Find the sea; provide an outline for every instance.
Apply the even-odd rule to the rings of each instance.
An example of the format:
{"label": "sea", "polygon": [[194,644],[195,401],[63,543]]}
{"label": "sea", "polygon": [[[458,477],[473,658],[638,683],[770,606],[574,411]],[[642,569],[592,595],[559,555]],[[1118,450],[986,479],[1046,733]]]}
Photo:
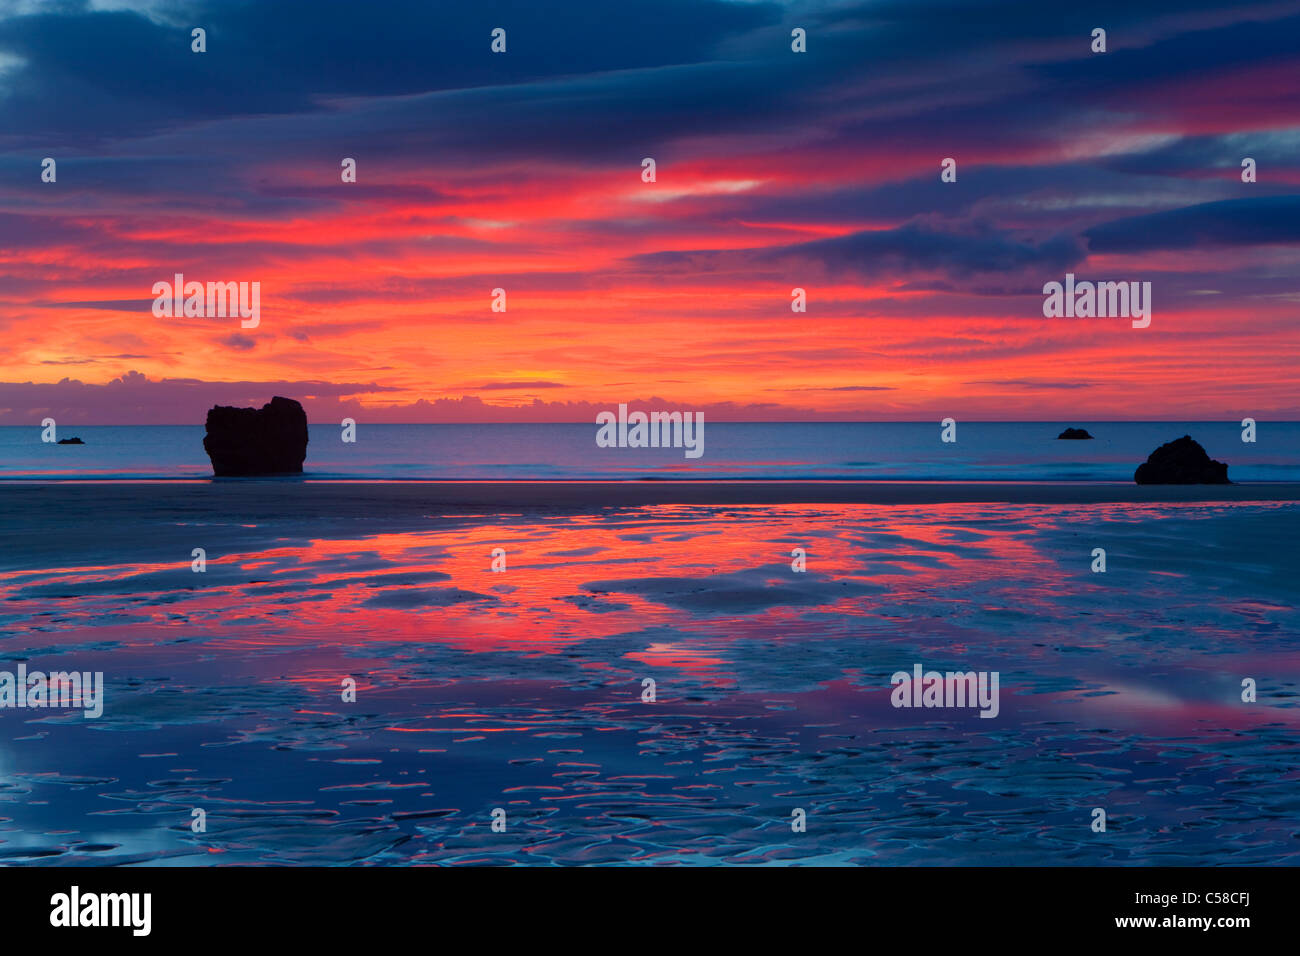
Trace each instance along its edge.
{"label": "sea", "polygon": [[[302,480],[537,480],[770,479],[976,481],[1131,482],[1135,468],[1159,445],[1188,434],[1201,443],[1212,457],[1230,464],[1229,477],[1237,482],[1286,482],[1300,480],[1300,422],[1258,422],[1255,442],[1244,441],[1240,421],[1187,422],[957,422],[955,442],[942,442],[940,422],[850,423],[705,423],[703,455],[689,459],[682,448],[600,448],[596,443],[597,425],[581,423],[495,424],[359,424],[354,443],[343,442],[341,426],[313,424]],[[39,426],[0,426],[0,480],[151,480],[212,478],[201,426],[60,426],[57,438],[80,437],[84,445],[44,444]],[[1094,440],[1059,440],[1057,435],[1068,426],[1087,427]]]}

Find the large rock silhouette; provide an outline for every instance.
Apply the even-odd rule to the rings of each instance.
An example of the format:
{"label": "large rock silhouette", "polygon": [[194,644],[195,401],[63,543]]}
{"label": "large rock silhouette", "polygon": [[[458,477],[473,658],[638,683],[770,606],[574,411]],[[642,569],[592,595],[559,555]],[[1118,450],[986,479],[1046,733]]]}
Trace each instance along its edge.
{"label": "large rock silhouette", "polygon": [[204,448],[210,458],[215,476],[240,476],[301,473],[308,441],[307,419],[303,407],[295,400],[277,396],[260,409],[217,406],[207,412]]}
{"label": "large rock silhouette", "polygon": [[1150,454],[1146,462],[1137,467],[1134,478],[1137,484],[1230,484],[1227,474],[1228,464],[1211,459],[1202,446],[1187,435],[1162,445]]}

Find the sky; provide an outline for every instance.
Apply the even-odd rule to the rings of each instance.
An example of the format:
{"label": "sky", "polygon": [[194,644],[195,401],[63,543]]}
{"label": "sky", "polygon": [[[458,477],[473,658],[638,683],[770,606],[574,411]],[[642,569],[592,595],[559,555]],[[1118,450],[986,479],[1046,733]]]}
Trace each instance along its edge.
{"label": "sky", "polygon": [[[0,424],[198,424],[212,404],[261,405],[277,394],[302,400],[311,419],[381,422],[584,421],[619,405],[705,412],[713,420],[1099,420],[1300,419],[1300,2],[866,2],[685,0],[522,2],[34,2],[0,3]],[[260,324],[244,329],[238,317],[153,315],[154,285],[179,272],[190,282],[260,282]],[[1044,283],[1082,280],[1151,283],[1151,319],[1044,317]],[[206,52],[192,52],[192,28],[206,30]],[[806,312],[792,312],[792,289],[806,290]],[[356,160],[356,182],[343,182],[342,159]],[[506,52],[491,51],[496,27],[506,30]],[[1256,182],[1242,182],[1243,159],[1255,160]],[[55,182],[42,182],[43,159],[55,159]],[[795,28],[805,31],[806,53],[791,50]],[[1093,52],[1095,28],[1105,29],[1106,52]],[[493,311],[493,289],[505,289],[505,311]],[[955,182],[940,177],[946,158],[955,159]]]}

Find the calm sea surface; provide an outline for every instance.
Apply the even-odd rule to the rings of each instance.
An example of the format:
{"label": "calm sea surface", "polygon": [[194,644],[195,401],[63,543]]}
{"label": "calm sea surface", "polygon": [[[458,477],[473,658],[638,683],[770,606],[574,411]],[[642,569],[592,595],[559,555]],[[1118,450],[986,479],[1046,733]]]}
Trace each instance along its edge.
{"label": "calm sea surface", "polygon": [[[1162,422],[958,423],[957,443],[941,443],[939,423],[705,423],[703,456],[689,460],[681,449],[598,448],[595,424],[359,425],[356,443],[344,444],[339,427],[314,423],[304,470],[307,479],[510,479],[777,478],[944,480],[1132,481],[1133,471],[1157,445],[1189,433],[1214,457],[1230,464],[1230,478],[1239,481],[1300,481],[1300,423],[1260,423],[1256,443],[1243,443],[1237,421],[1176,423]],[[199,478],[212,476],[200,426],[61,426],[58,437],[81,436],[85,446],[43,444],[39,427],[0,427],[0,479],[84,478],[103,479]],[[1060,441],[1055,437],[1067,425],[1087,426],[1095,441]]]}

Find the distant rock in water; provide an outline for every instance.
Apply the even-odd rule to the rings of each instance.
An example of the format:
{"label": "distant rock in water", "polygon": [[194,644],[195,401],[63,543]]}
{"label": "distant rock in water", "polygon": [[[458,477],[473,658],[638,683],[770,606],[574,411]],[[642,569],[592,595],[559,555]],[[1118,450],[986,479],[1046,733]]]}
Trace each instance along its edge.
{"label": "distant rock in water", "polygon": [[1137,484],[1230,484],[1227,474],[1228,464],[1211,459],[1202,446],[1190,437],[1185,435],[1156,449],[1136,470],[1134,479]]}
{"label": "distant rock in water", "polygon": [[78,437],[59,439],[57,443],[61,445],[85,445],[84,441]]}
{"label": "distant rock in water", "polygon": [[1058,435],[1058,440],[1073,440],[1094,439],[1086,429],[1069,427]]}
{"label": "distant rock in water", "polygon": [[243,476],[294,473],[301,473],[308,442],[307,418],[301,403],[278,395],[260,409],[217,406],[207,412],[204,447],[211,460],[215,476]]}

